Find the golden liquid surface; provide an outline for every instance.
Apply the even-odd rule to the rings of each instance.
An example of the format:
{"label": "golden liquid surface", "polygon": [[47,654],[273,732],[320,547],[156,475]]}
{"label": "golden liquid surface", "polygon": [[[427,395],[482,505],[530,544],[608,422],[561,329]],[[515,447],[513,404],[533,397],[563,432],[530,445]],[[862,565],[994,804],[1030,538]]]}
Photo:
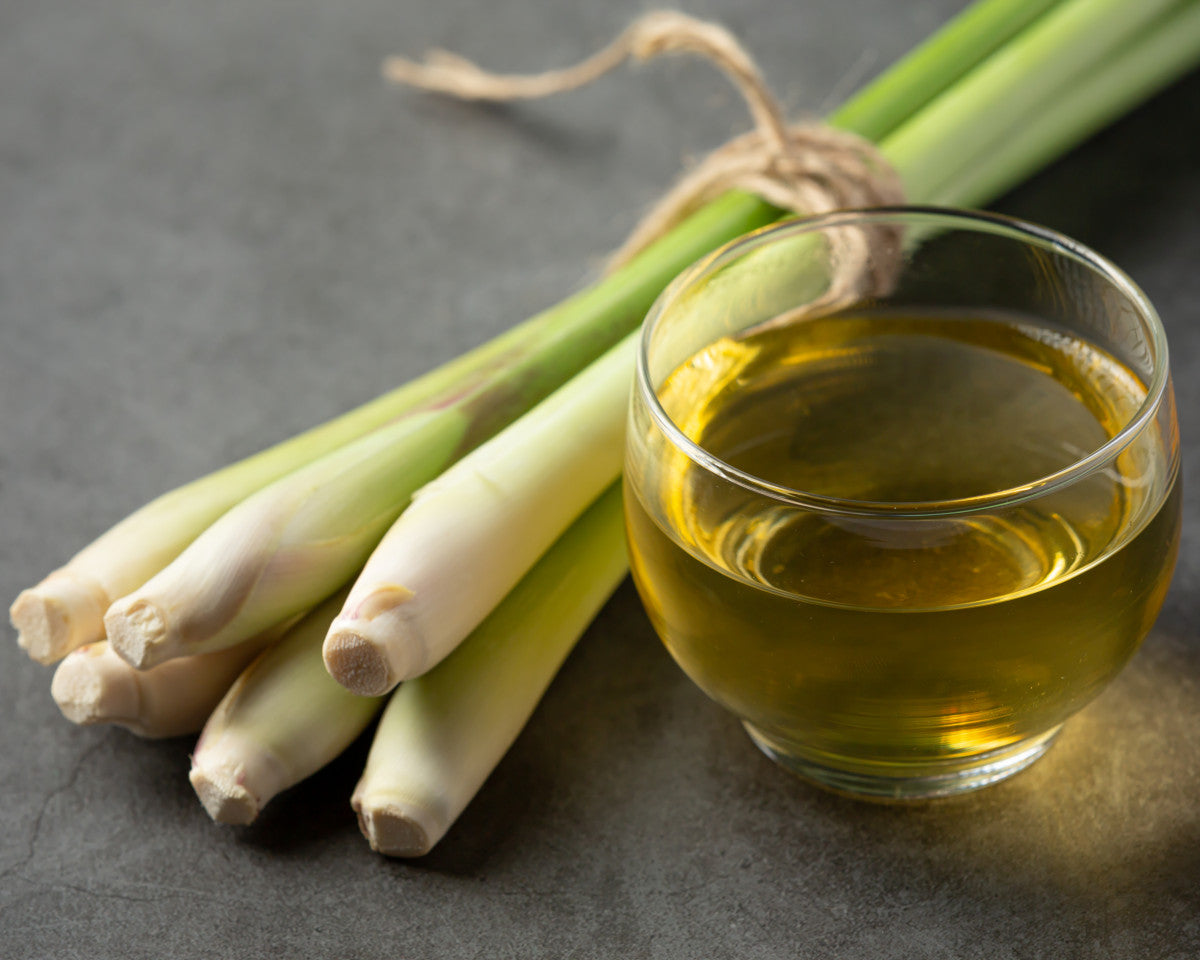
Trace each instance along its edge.
{"label": "golden liquid surface", "polygon": [[[626,500],[634,576],[652,619],[675,658],[703,689],[755,726],[778,749],[841,766],[914,765],[998,749],[1051,729],[1093,697],[1130,657],[1151,625],[1165,594],[1178,539],[1179,495],[1162,437],[1153,423],[1109,466],[1061,489],[1014,505],[917,517],[884,512],[833,513],[764,496],[698,467],[643,417],[640,435],[631,437]],[[897,504],[971,498],[1025,485],[1070,466],[1120,432],[1147,397],[1144,384],[1112,356],[1070,336],[1003,317],[906,316],[881,313],[810,320],[737,340],[721,339],[677,368],[658,389],[664,409],[685,435],[724,462],[773,484],[826,497]]]}

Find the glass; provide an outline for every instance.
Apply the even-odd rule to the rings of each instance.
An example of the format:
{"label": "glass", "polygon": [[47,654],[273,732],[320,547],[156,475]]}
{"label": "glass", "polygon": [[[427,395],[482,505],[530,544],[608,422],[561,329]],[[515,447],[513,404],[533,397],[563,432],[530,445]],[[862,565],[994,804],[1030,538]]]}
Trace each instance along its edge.
{"label": "glass", "polygon": [[1164,333],[1151,305],[1130,280],[1104,258],[1051,231],[995,216],[922,207],[843,212],[788,222],[745,237],[690,268],[658,299],[644,325],[627,435],[625,501],[633,577],[654,627],[679,665],[708,695],[737,715],[761,750],[799,775],[838,792],[882,800],[958,794],[1004,778],[1041,756],[1064,721],[1101,692],[1135,652],[1161,607],[1177,554],[1180,520],[1178,436]]}

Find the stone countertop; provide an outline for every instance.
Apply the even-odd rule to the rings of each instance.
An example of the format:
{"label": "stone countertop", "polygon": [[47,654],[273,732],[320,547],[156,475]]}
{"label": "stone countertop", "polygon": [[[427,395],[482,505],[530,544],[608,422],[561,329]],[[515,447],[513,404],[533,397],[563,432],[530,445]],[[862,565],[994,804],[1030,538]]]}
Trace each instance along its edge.
{"label": "stone countertop", "polygon": [[[332,416],[462,351],[578,288],[680,166],[747,124],[737,94],[706,66],[678,61],[622,72],[571,96],[514,108],[467,106],[387,88],[377,74],[385,54],[442,45],[511,71],[570,63],[613,35],[643,4],[385,0],[157,0],[8,0],[0,8],[0,596],[10,598],[153,495]],[[1189,498],[1177,577],[1156,628],[1126,673],[1069,725],[1045,760],[1010,781],[963,799],[903,809],[852,803],[802,785],[756,752],[733,719],[701,696],[663,652],[627,583],[607,606],[560,673],[522,736],[440,847],[420,861],[391,861],[369,852],[347,803],[368,746],[362,741],[326,770],[275,800],[249,829],[218,828],[207,819],[186,780],[190,741],[143,742],[120,730],[70,727],[48,697],[49,675],[8,642],[0,647],[0,957],[421,957],[1182,958],[1200,955],[1200,516]],[[1159,306],[1171,339],[1189,488],[1200,470],[1200,176],[1184,145],[1197,142],[1200,77],[1193,75],[994,206],[1071,234],[1121,263]],[[708,0],[692,11],[726,21],[748,45],[792,107],[820,113],[963,6],[952,0],[810,0],[795,4]]]}

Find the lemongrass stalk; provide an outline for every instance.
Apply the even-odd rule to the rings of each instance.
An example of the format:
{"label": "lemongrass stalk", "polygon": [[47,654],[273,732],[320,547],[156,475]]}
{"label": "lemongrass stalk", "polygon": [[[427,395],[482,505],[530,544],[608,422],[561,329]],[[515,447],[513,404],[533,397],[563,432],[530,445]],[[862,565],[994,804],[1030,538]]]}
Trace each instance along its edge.
{"label": "lemongrass stalk", "polygon": [[369,434],[266,487],[224,514],[174,561],[137,590],[113,604],[104,618],[110,645],[124,659],[141,670],[173,658],[210,652],[232,646],[268,627],[313,606],[349,580],[406,503],[412,491],[442,470],[451,460],[470,424],[466,413],[454,406],[412,415]]}
{"label": "lemongrass stalk", "polygon": [[981,205],[1020,182],[1139,103],[1146,100],[1193,68],[1200,57],[1200,3],[1190,2],[1162,17],[1105,63],[1075,83],[1045,98],[1025,123],[1022,137],[1008,139],[938,189],[931,202],[969,206]]}
{"label": "lemongrass stalk", "polygon": [[[490,401],[513,416],[545,395],[631,329],[668,281],[688,264],[720,244],[776,218],[781,212],[755,196],[734,191],[708,205],[613,275],[453,362],[334,421],[160,497],[117,525],[36,586],[22,593],[9,611],[21,645],[39,662],[53,662],[70,650],[103,637],[103,615],[112,602],[142,586],[228,509],[264,486],[399,416],[468,391],[523,356],[523,389]],[[874,139],[888,133],[926,100],[955,82],[966,70],[1027,23],[1045,4],[1045,0],[980,0],[911,53],[903,65],[865,88],[830,118],[832,123]],[[488,434],[487,424],[471,431],[476,443]]]}
{"label": "lemongrass stalk", "polygon": [[832,115],[830,123],[877,141],[893,128],[896,115],[911,116],[1057,4],[1061,0],[982,0],[971,5],[926,41],[885,71],[868,87]]}
{"label": "lemongrass stalk", "polygon": [[635,332],[528,413],[421,490],[366,563],[324,642],[324,659],[332,677],[356,693],[378,696],[435,665],[481,622],[562,531],[620,474],[626,408],[637,342]]}
{"label": "lemongrass stalk", "polygon": [[104,638],[103,616],[111,602],[137,588],[174,559],[201,532],[234,505],[271,482],[376,429],[404,413],[458,391],[526,339],[535,340],[541,333],[519,328],[326,423],[162,495],[119,522],[35,586],[23,591],[10,608],[10,619],[18,631],[18,643],[35,661],[53,663],[71,650]]}
{"label": "lemongrass stalk", "polygon": [[388,702],[374,737],[367,764],[351,799],[363,832],[373,849],[391,856],[424,855],[446,833],[514,741],[568,653],[625,574],[626,566],[619,486],[611,488],[579,518],[461,646],[435,669],[402,685]]}
{"label": "lemongrass stalk", "polygon": [[475,415],[459,438],[461,449],[469,449],[538,401],[635,327],[659,291],[686,264],[727,240],[772,221],[779,211],[748,194],[730,194],[699,211],[620,270],[457,359],[333,421],[163,495],[126,518],[14,601],[9,612],[21,646],[37,662],[52,663],[79,646],[105,638],[104,615],[114,601],[135,591],[182,554],[197,537],[234,506],[274,482],[414,412],[425,416],[448,404],[466,408],[472,400]]}
{"label": "lemongrass stalk", "polygon": [[253,821],[267,802],[280,792],[306,778],[338,756],[363,731],[382,706],[382,700],[353,696],[331,680],[322,667],[319,647],[330,620],[345,597],[340,593],[318,607],[292,628],[278,643],[262,653],[235,681],[207,721],[194,750],[189,778],[207,812],[217,822],[242,825]]}
{"label": "lemongrass stalk", "polygon": [[198,732],[235,679],[262,648],[277,639],[282,630],[273,628],[254,640],[222,651],[177,659],[140,672],[121,659],[104,640],[75,649],[60,662],[52,680],[51,693],[65,718],[79,725],[106,724],[121,726],[144,738],[175,737]]}
{"label": "lemongrass stalk", "polygon": [[[320,427],[161,496],[122,521],[33,588],[22,592],[9,612],[21,645],[39,662],[53,662],[72,649],[103,637],[102,615],[113,601],[141,586],[228,509],[263,486],[416,407],[458,390],[480,373],[565,328],[598,331],[583,340],[591,343],[542,385],[543,395],[617,339],[638,319],[667,281],[686,265],[715,246],[776,217],[780,212],[752,195],[733,192],[710,205],[613,276],[444,367]],[[879,138],[1023,25],[1044,0],[983,0],[944,27],[906,59],[906,68],[881,78],[848,103],[831,121],[868,137]]]}
{"label": "lemongrass stalk", "polygon": [[1025,136],[1021,128],[1050,96],[1065,96],[1071,85],[1117,57],[1136,35],[1180,1],[1168,0],[1064,0],[953,85],[887,137],[883,145],[885,155],[899,170],[910,198],[923,199],[938,196],[938,188],[1012,138]]}

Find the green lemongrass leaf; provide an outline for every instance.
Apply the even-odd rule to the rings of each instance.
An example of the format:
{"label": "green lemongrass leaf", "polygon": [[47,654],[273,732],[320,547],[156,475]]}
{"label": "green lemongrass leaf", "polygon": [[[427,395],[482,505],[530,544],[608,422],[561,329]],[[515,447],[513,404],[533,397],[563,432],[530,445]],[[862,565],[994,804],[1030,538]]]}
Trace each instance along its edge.
{"label": "green lemongrass leaf", "polygon": [[1027,119],[1020,137],[1008,138],[939,188],[931,202],[964,206],[982,205],[1038,171],[1066,151],[1193,69],[1200,58],[1200,3],[1188,2],[1173,8],[1105,62],[1065,89],[1048,94]]}
{"label": "green lemongrass leaf", "polygon": [[943,28],[883,73],[867,88],[831,116],[830,123],[876,141],[893,130],[896,115],[911,116],[1001,47],[1061,0],[981,0],[970,6]]}
{"label": "green lemongrass leaf", "polygon": [[637,343],[635,332],[519,420],[468,455],[420,492],[370,557],[328,634],[323,653],[331,675],[356,693],[379,695],[436,664],[479,624],[564,529],[618,476],[621,468],[625,417]]}
{"label": "green lemongrass leaf", "polygon": [[190,780],[209,815],[220,823],[249,824],[272,797],[316,772],[339,755],[363,731],[382,706],[382,700],[354,696],[333,681],[323,669],[319,648],[329,623],[345,597],[340,592],[321,604],[250,664],[228,690],[208,720],[193,752]]}
{"label": "green lemongrass leaf", "polygon": [[379,723],[364,772],[351,799],[371,847],[390,856],[415,856],[427,852],[446,832],[514,741],[568,653],[626,572],[620,489],[614,485],[574,523],[460,647],[433,670],[403,684],[391,698]]}
{"label": "green lemongrass leaf", "polygon": [[910,197],[921,201],[938,195],[939,187],[1010,139],[1023,136],[1022,127],[1049,96],[1064,96],[1072,84],[1114,58],[1136,34],[1176,4],[1176,0],[1064,0],[934,100],[886,138],[881,149],[900,172]]}

